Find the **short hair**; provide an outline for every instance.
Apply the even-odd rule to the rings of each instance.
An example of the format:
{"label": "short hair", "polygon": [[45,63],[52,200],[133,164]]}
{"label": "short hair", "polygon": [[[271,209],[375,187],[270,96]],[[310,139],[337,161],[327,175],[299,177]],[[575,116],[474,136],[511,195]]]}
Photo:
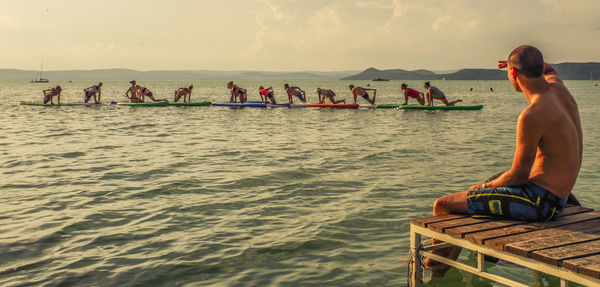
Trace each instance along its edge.
{"label": "short hair", "polygon": [[428,81],[424,83],[426,86],[431,86],[430,82]]}
{"label": "short hair", "polygon": [[284,85],[284,89],[286,87],[289,87],[289,84],[285,83]]}
{"label": "short hair", "polygon": [[103,85],[102,81],[101,83],[100,81],[98,85]]}
{"label": "short hair", "polygon": [[528,78],[537,78],[542,76],[544,67],[544,61],[542,53],[536,48],[532,46],[528,45],[522,45],[513,50],[509,55],[508,60],[511,66],[515,68],[523,75]]}
{"label": "short hair", "polygon": [[133,84],[137,82],[134,80],[132,80],[128,83]]}
{"label": "short hair", "polygon": [[351,84],[350,83],[349,88],[354,88],[354,86],[355,85]]}
{"label": "short hair", "polygon": [[262,86],[260,86],[259,89],[264,89],[264,87]]}
{"label": "short hair", "polygon": [[190,85],[189,88],[190,90],[193,89],[193,85]]}
{"label": "short hair", "polygon": [[407,85],[408,84],[403,83],[402,82],[401,87],[405,87],[406,89]]}

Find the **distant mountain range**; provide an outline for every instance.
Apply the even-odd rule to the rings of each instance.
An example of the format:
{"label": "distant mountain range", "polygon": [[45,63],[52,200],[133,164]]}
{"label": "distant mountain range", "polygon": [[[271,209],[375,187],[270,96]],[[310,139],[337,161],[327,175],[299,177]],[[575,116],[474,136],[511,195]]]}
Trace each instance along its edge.
{"label": "distant mountain range", "polygon": [[[345,71],[323,72],[314,71],[292,72],[231,71],[189,70],[140,71],[125,69],[81,70],[49,71],[43,73],[43,78],[47,78],[52,82],[77,81],[128,81],[134,79],[142,81],[180,81],[203,80],[234,80],[238,81],[249,80],[354,80],[371,80],[378,78],[393,80],[506,80],[506,70],[490,69],[465,69],[443,73],[420,69],[411,71],[399,69],[380,70],[375,68],[369,68],[361,72],[357,71]],[[553,65],[564,80],[600,80],[600,63],[562,63]],[[28,70],[0,69],[0,81],[21,81],[28,82],[39,77],[39,71]]]}
{"label": "distant mountain range", "polygon": [[[410,71],[399,69],[381,70],[373,68],[369,68],[358,74],[342,78],[342,80],[371,80],[377,78],[382,78],[392,80],[439,80],[443,79],[448,80],[507,80],[507,75],[506,70],[490,69],[463,69],[455,72],[444,74],[440,74],[425,70],[418,70]],[[564,80],[600,80],[600,63],[561,63],[552,65]]]}
{"label": "distant mountain range", "polygon": [[[219,71],[203,70],[139,71],[127,69],[107,69],[103,70],[77,70],[55,71],[44,71],[42,77],[48,79],[52,82],[69,81],[127,81],[132,80],[151,81],[204,80],[307,80],[337,80],[357,73],[360,71],[346,71],[324,72],[311,71],[299,72],[271,72],[249,71]],[[40,77],[40,71],[7,69],[0,69],[0,81],[30,81]]]}

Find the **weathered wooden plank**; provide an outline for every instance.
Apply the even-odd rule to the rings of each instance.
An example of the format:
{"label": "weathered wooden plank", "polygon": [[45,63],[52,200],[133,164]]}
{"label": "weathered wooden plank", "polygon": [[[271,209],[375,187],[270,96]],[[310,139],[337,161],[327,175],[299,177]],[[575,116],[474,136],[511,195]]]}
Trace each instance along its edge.
{"label": "weathered wooden plank", "polygon": [[594,211],[593,209],[580,206],[574,206],[570,205],[572,206],[566,206],[563,210],[562,216],[564,216],[581,213],[587,212]]}
{"label": "weathered wooden plank", "polygon": [[489,219],[479,219],[470,217],[466,217],[466,218],[457,219],[429,224],[427,228],[434,231],[443,233],[445,229],[454,227],[459,226],[463,226],[467,225],[476,224],[489,221]]}
{"label": "weathered wooden plank", "polygon": [[516,242],[505,245],[504,250],[525,257],[531,257],[531,253],[535,251],[579,243],[596,240],[600,239],[600,228],[592,228],[579,231],[574,231],[569,233],[558,235],[541,238],[537,238],[525,241]]}
{"label": "weathered wooden plank", "polygon": [[467,215],[445,214],[447,215],[442,215],[413,219],[410,223],[423,227],[427,227],[429,224],[449,220],[458,219],[467,217]]}
{"label": "weathered wooden plank", "polygon": [[500,250],[505,250],[505,245],[516,242],[525,241],[535,238],[541,238],[563,234],[570,233],[574,231],[584,230],[589,228],[600,227],[600,219],[596,219],[587,221],[560,226],[552,228],[543,229],[530,232],[520,233],[512,235],[491,239],[485,241],[485,245],[492,248]]}
{"label": "weathered wooden plank", "polygon": [[591,256],[563,261],[563,267],[575,272],[592,277],[596,278],[600,278],[600,254]]}
{"label": "weathered wooden plank", "polygon": [[532,252],[531,258],[538,261],[549,264],[557,266],[562,266],[562,261],[570,259],[589,256],[593,255],[600,254],[600,240],[593,241],[565,246],[541,250]]}
{"label": "weathered wooden plank", "polygon": [[466,234],[464,238],[471,242],[479,244],[484,244],[487,240],[522,233],[569,224],[593,219],[600,218],[600,213],[594,212],[587,212],[583,213],[560,217],[556,220],[547,222],[531,222],[513,226],[485,231]]}
{"label": "weathered wooden plank", "polygon": [[460,226],[446,229],[445,233],[454,237],[463,238],[467,234],[477,232],[479,232],[516,225],[524,223],[520,221],[502,220],[495,220],[484,223],[476,224],[464,226]]}

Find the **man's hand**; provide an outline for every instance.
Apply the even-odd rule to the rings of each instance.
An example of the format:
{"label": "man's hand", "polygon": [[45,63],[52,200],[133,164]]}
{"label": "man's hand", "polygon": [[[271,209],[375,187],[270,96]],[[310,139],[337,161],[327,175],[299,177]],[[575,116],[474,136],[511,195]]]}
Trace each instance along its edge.
{"label": "man's hand", "polygon": [[498,69],[502,69],[506,68],[508,64],[507,65],[507,61],[498,61]]}
{"label": "man's hand", "polygon": [[477,184],[472,186],[467,190],[469,191],[473,190],[482,189],[484,184]]}

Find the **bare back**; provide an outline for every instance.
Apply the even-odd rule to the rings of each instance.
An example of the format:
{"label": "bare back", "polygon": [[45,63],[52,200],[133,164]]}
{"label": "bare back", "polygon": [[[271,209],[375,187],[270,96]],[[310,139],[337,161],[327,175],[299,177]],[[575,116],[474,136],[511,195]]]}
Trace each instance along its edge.
{"label": "bare back", "polygon": [[547,189],[562,199],[566,199],[574,186],[581,166],[583,147],[582,130],[577,105],[573,97],[558,76],[550,75],[545,78],[550,84],[550,88],[539,95],[523,113],[522,118],[525,114],[528,118],[536,118],[541,130],[541,138],[538,144],[535,160],[529,175],[531,181]]}

